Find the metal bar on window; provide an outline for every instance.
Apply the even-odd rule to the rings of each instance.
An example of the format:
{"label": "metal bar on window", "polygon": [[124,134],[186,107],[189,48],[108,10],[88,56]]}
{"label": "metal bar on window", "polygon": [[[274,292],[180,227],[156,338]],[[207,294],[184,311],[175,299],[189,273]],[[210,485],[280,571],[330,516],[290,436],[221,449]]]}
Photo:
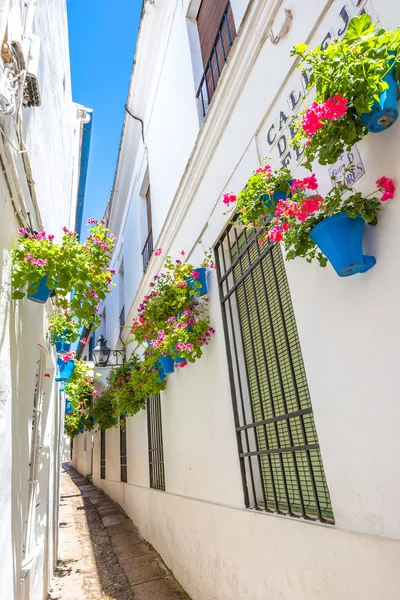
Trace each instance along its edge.
{"label": "metal bar on window", "polygon": [[153,251],[153,242],[152,229],[150,229],[147,237],[142,251],[143,267],[143,268],[144,273],[146,269],[152,255]]}
{"label": "metal bar on window", "polygon": [[229,225],[216,245],[215,252],[220,297],[228,358],[236,432],[246,506],[267,512],[276,511],[290,516],[333,523],[334,519],[323,467],[305,372],[282,254],[279,247],[266,241],[260,246],[254,236]]}

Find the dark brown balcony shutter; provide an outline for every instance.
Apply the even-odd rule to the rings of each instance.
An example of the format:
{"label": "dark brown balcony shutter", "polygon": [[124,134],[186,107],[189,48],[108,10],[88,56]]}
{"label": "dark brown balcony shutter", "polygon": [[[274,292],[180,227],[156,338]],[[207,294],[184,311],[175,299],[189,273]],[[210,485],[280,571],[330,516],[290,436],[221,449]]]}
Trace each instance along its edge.
{"label": "dark brown balcony shutter", "polygon": [[[197,19],[198,30],[201,48],[203,63],[205,67],[210,57],[221,22],[227,2],[227,0],[202,0]],[[228,16],[229,25],[234,32],[232,11],[229,7]]]}

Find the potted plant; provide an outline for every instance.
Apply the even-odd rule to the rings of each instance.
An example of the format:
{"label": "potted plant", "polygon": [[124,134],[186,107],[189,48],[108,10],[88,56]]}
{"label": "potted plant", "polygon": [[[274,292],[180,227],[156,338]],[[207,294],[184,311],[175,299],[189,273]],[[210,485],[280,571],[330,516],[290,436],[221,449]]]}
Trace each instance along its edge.
{"label": "potted plant", "polygon": [[65,431],[71,438],[84,431],[92,429],[93,423],[90,412],[90,407],[93,397],[97,397],[97,392],[94,387],[93,378],[89,375],[90,367],[85,361],[80,360],[76,360],[74,366],[74,370],[69,380],[65,386],[65,392],[72,407],[72,411],[65,415]]}
{"label": "potted plant", "polygon": [[[209,324],[207,299],[203,298],[205,282],[199,282],[200,276],[197,271],[206,272],[207,266],[214,267],[210,250],[205,257],[200,269],[196,269],[191,265],[178,259],[173,263],[170,256],[166,258],[165,266],[166,272],[155,276],[151,284],[151,292],[145,297],[138,310],[138,316],[132,324],[131,333],[138,344],[147,346],[145,354],[148,361],[153,361],[152,367],[158,362],[162,369],[162,376],[173,373],[176,360],[181,364],[186,364],[187,359],[192,362],[201,356],[201,348],[208,340],[206,334],[211,329]],[[184,250],[180,253],[184,257]]]}
{"label": "potted plant", "polygon": [[80,334],[81,325],[74,316],[69,309],[64,309],[56,305],[53,312],[48,314],[48,319],[49,323],[48,328],[48,334],[51,344],[55,345],[58,353],[69,352],[71,343],[78,339]]}
{"label": "potted plant", "polygon": [[364,256],[362,250],[362,235],[364,222],[376,226],[382,202],[394,197],[395,187],[392,180],[386,177],[379,178],[376,183],[378,190],[383,193],[380,199],[375,196],[376,192],[366,196],[341,181],[337,181],[329,193],[323,198],[318,192],[318,184],[314,175],[302,180],[294,180],[292,187],[292,198],[278,203],[275,214],[264,237],[273,242],[282,242],[285,248],[287,261],[301,256],[309,262],[316,258],[321,266],[326,266],[328,259],[339,276],[343,277],[365,272],[375,265],[376,259],[371,256]]}
{"label": "potted plant", "polygon": [[100,430],[105,430],[114,427],[118,425],[118,419],[114,415],[114,411],[109,390],[105,390],[102,394],[95,398],[89,410],[89,413],[92,418],[92,420]]}
{"label": "potted plant", "polygon": [[305,166],[311,171],[313,161],[317,160],[322,165],[334,163],[345,150],[349,150],[370,131],[375,132],[383,131],[394,123],[398,115],[396,96],[396,82],[400,60],[400,29],[394,32],[375,27],[367,13],[351,19],[346,34],[341,41],[337,39],[325,49],[318,47],[312,50],[305,44],[300,44],[294,47],[292,54],[300,57],[302,70],[309,75],[308,90],[315,86],[316,91],[315,102],[302,113],[294,124],[297,132],[292,142],[297,147],[304,148]]}
{"label": "potted plant", "polygon": [[286,168],[279,168],[274,171],[268,163],[257,168],[252,174],[243,190],[237,195],[230,192],[223,195],[223,203],[228,207],[232,204],[237,205],[237,221],[242,224],[245,228],[253,228],[260,229],[264,227],[266,218],[273,215],[278,201],[291,195],[290,187],[292,180],[291,172]]}
{"label": "potted plant", "polygon": [[64,382],[69,380],[74,372],[75,366],[75,352],[66,352],[65,354],[61,355],[58,359],[57,363],[59,368],[60,374],[55,380],[58,382]]}
{"label": "potted plant", "polygon": [[131,416],[146,408],[146,402],[147,398],[154,394],[158,393],[165,388],[165,381],[160,381],[159,371],[155,363],[154,357],[147,357],[140,359],[133,353],[129,360],[123,365],[112,369],[107,379],[108,387],[108,391],[113,409],[113,414],[115,418],[123,414]]}
{"label": "potted plant", "polygon": [[[97,304],[106,298],[115,270],[107,268],[114,244],[114,236],[110,235],[106,227],[94,219],[89,219],[90,233],[84,245],[79,243],[76,233],[64,228],[64,234],[60,244],[54,243],[54,235],[45,232],[35,233],[23,228],[18,230],[21,236],[18,247],[13,252],[13,265],[12,282],[14,299],[21,299],[27,294],[29,298],[43,304],[53,290],[57,295],[57,303],[61,308],[70,309],[72,314],[86,326],[94,322],[95,326],[99,324],[99,318],[97,314]],[[74,293],[69,300],[69,295],[72,289]]]}

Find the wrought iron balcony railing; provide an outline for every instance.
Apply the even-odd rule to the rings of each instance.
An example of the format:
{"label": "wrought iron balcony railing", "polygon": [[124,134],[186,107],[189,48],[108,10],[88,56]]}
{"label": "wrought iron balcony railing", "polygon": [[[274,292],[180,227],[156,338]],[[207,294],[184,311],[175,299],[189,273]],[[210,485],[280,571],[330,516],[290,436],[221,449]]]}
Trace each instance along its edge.
{"label": "wrought iron balcony railing", "polygon": [[230,1],[228,0],[220,23],[216,37],[199,86],[196,97],[200,101],[203,118],[205,116],[215,91],[219,79],[233,43],[236,34]]}
{"label": "wrought iron balcony railing", "polygon": [[146,269],[149,261],[153,252],[153,242],[152,229],[150,229],[145,243],[142,251],[143,267],[143,271],[144,273]]}

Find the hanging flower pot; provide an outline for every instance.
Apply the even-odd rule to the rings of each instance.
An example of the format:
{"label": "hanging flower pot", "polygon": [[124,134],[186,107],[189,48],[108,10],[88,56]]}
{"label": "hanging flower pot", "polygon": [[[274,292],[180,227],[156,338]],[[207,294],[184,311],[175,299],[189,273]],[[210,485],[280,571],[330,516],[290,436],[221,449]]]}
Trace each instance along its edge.
{"label": "hanging flower pot", "polygon": [[73,414],[73,406],[71,401],[70,400],[66,400],[65,411],[66,414]]}
{"label": "hanging flower pot", "polygon": [[36,292],[32,293],[27,293],[27,296],[31,301],[42,304],[45,304],[49,298],[53,290],[48,288],[47,285],[48,276],[47,275],[41,279],[38,285]]}
{"label": "hanging flower pot", "polygon": [[158,357],[158,360],[161,366],[164,375],[168,375],[174,373],[174,361],[169,355],[163,356],[162,355]]}
{"label": "hanging flower pot", "polygon": [[181,358],[179,357],[175,359],[175,365],[180,367],[181,368],[187,365],[187,359],[185,358]]}
{"label": "hanging flower pot", "polygon": [[68,352],[70,351],[71,343],[72,342],[66,341],[65,342],[65,337],[69,332],[67,331],[66,330],[62,336],[54,336],[55,343],[57,352],[59,353],[63,353]]}
{"label": "hanging flower pot", "polygon": [[158,383],[162,383],[165,379],[165,374],[163,369],[159,361],[157,361],[154,366],[154,370],[157,371],[158,371],[159,375]]}
{"label": "hanging flower pot", "polygon": [[365,272],[372,268],[376,262],[375,257],[363,255],[362,246],[362,238],[364,221],[359,215],[355,218],[351,218],[342,212],[329,217],[322,221],[311,230],[310,235],[311,240],[317,245],[328,259],[339,276],[344,277]]}
{"label": "hanging flower pot", "polygon": [[271,218],[274,216],[277,204],[279,200],[284,200],[292,197],[292,193],[290,187],[293,183],[293,180],[287,180],[280,187],[286,187],[286,190],[278,190],[271,194],[264,194],[263,197],[264,204],[268,214]]}
{"label": "hanging flower pot", "polygon": [[71,378],[75,367],[75,361],[73,360],[69,360],[66,362],[62,359],[58,358],[58,364],[60,372],[60,376],[56,378],[56,382],[67,381]]}
{"label": "hanging flower pot", "polygon": [[381,132],[392,126],[398,117],[398,111],[396,93],[397,95],[397,83],[395,77],[395,70],[393,66],[383,80],[389,87],[379,95],[379,102],[375,101],[371,111],[362,114],[360,118],[370,132]]}
{"label": "hanging flower pot", "polygon": [[185,277],[185,281],[187,282],[189,288],[193,290],[197,290],[200,297],[206,294],[208,290],[207,285],[207,270],[203,267],[199,267],[201,268],[194,269],[192,273],[193,273],[191,277]]}

